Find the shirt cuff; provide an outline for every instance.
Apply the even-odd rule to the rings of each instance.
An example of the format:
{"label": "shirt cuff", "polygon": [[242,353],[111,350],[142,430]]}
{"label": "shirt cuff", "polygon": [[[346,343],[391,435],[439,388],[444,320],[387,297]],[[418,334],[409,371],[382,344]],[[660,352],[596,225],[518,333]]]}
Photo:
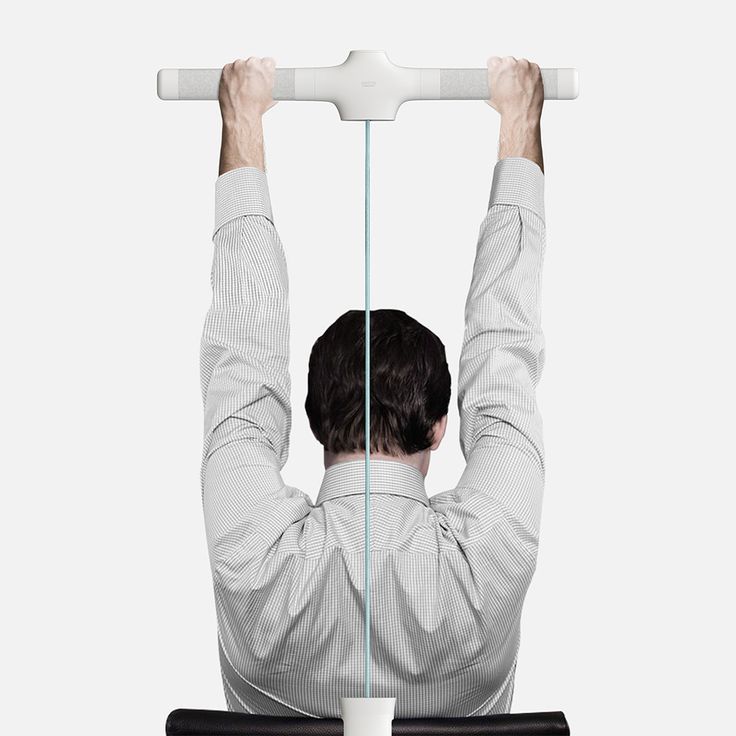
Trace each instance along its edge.
{"label": "shirt cuff", "polygon": [[521,157],[508,157],[498,161],[495,166],[489,204],[489,208],[496,204],[518,205],[530,209],[544,220],[544,175],[539,165],[529,159]]}
{"label": "shirt cuff", "polygon": [[243,215],[262,215],[266,217],[273,223],[273,218],[266,174],[263,170],[255,167],[240,167],[220,175],[217,179],[215,185],[215,222],[213,236],[224,225],[231,220]]}

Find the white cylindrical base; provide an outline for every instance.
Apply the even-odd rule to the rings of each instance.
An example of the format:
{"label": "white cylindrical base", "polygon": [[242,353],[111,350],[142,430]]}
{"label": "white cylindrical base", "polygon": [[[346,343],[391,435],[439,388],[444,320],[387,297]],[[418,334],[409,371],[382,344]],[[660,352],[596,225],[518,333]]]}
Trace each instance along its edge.
{"label": "white cylindrical base", "polygon": [[374,698],[340,697],[341,715],[344,725],[344,731],[343,736],[392,736],[392,722],[394,715],[396,698]]}

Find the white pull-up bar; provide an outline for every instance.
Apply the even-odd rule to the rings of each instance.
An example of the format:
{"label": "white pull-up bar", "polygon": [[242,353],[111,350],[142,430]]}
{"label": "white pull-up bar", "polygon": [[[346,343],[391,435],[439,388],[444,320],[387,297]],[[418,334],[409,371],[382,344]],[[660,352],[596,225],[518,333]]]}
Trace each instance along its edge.
{"label": "white pull-up bar", "polygon": [[[397,66],[381,50],[352,50],[342,65],[316,68],[276,68],[273,95],[274,100],[322,101],[334,103],[342,120],[394,120],[400,105],[409,100],[489,100],[488,68],[468,69],[412,68]],[[157,80],[158,96],[164,100],[217,100],[221,69],[160,69]],[[575,68],[541,69],[545,100],[569,100],[578,97],[578,74]]]}

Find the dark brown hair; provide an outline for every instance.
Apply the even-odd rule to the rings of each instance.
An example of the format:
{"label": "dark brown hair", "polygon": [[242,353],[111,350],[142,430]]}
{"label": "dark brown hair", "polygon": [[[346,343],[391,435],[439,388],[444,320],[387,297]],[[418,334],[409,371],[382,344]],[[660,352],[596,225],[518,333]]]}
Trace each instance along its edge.
{"label": "dark brown hair", "polygon": [[[411,454],[429,448],[432,443],[431,429],[448,411],[451,389],[451,380],[443,344],[435,334],[403,311],[392,309],[378,309],[370,313],[370,362],[371,452],[390,454]],[[308,387],[305,407],[313,433],[326,450],[337,453],[365,450],[365,311],[349,310],[339,317],[315,342],[309,358]]]}

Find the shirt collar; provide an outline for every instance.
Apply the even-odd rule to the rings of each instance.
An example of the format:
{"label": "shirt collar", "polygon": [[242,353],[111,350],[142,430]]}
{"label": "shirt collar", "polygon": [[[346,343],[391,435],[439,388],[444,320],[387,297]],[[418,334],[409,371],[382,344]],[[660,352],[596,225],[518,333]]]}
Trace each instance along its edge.
{"label": "shirt collar", "polygon": [[[402,496],[422,503],[429,506],[429,501],[424,484],[424,476],[417,467],[399,461],[370,459],[370,487],[371,495],[380,494]],[[324,475],[315,505],[319,505],[326,501],[343,496],[356,495],[365,495],[365,461],[360,459],[335,463],[326,469]]]}

